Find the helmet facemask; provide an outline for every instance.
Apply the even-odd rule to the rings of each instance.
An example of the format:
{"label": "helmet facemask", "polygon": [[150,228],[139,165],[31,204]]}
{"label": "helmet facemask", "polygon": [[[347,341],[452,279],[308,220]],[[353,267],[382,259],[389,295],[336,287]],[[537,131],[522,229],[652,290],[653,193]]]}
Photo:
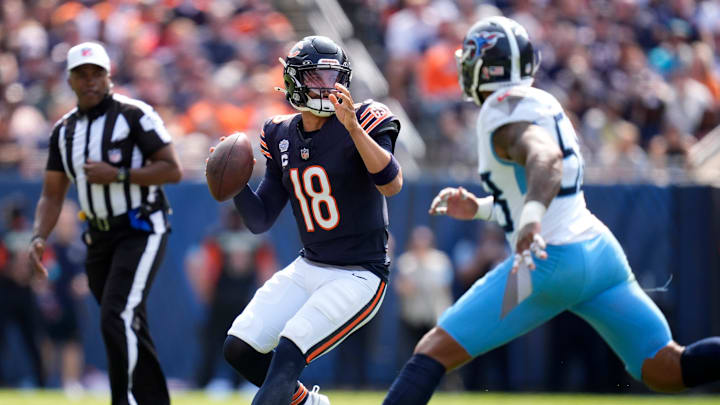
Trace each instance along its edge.
{"label": "helmet facemask", "polygon": [[460,86],[463,92],[463,98],[467,101],[474,101],[477,105],[481,105],[483,100],[479,91],[478,92],[480,70],[483,64],[483,60],[480,53],[477,52],[478,46],[474,40],[469,40],[464,43],[462,48],[455,50],[455,57],[457,65],[459,81]]}
{"label": "helmet facemask", "polygon": [[318,64],[307,63],[302,65],[288,65],[284,60],[280,59],[284,66],[284,72],[285,90],[287,98],[293,107],[301,111],[308,111],[317,116],[327,117],[335,113],[334,106],[328,96],[339,91],[334,87],[337,82],[349,88],[352,73],[350,67],[341,65],[336,59],[321,59]]}

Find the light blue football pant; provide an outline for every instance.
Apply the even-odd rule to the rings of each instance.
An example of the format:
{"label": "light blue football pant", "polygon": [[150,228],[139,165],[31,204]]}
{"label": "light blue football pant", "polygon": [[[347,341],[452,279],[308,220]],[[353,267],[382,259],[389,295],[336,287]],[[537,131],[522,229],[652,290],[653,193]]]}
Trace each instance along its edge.
{"label": "light blue football pant", "polygon": [[672,340],[666,319],[657,307],[639,286],[630,268],[622,248],[610,232],[606,232],[590,240],[566,245],[548,245],[548,260],[534,259],[537,268],[531,272],[532,293],[502,317],[503,299],[512,264],[512,256],[481,278],[451,307],[441,316],[438,325],[446,331],[474,358],[528,332],[566,310],[583,318],[597,331],[623,361],[628,372],[637,380],[642,380],[641,371],[644,360],[652,357]]}

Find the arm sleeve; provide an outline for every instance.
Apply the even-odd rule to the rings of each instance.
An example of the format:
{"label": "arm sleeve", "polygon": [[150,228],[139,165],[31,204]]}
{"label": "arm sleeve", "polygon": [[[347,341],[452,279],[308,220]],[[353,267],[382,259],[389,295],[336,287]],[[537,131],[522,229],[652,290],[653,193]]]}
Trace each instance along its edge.
{"label": "arm sleeve", "polygon": [[234,198],[234,204],[241,215],[246,225],[251,232],[257,234],[267,231],[275,221],[288,200],[289,196],[276,172],[279,169],[269,160],[265,175],[255,192],[247,184],[244,189]]}
{"label": "arm sleeve", "polygon": [[391,153],[394,153],[394,149],[399,130],[399,122],[395,121],[390,121],[377,131],[377,133],[373,134],[373,139],[384,149]]}
{"label": "arm sleeve", "polygon": [[389,134],[382,134],[373,139],[382,147],[382,148],[386,150],[390,153],[392,154],[394,151],[394,144]]}
{"label": "arm sleeve", "polygon": [[54,129],[50,138],[49,145],[49,149],[46,167],[46,170],[66,172],[63,165],[59,147],[59,134],[61,125],[57,125]]}
{"label": "arm sleeve", "polygon": [[151,156],[163,147],[171,143],[171,137],[164,125],[160,116],[152,109],[141,110],[141,114],[138,119],[136,142],[142,153],[146,157]]}

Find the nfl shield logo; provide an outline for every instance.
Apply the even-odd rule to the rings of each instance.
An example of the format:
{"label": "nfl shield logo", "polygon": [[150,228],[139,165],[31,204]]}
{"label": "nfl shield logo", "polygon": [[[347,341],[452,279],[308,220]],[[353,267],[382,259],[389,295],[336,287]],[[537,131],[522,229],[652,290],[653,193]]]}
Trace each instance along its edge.
{"label": "nfl shield logo", "polygon": [[110,163],[119,163],[122,159],[122,153],[120,149],[110,149],[108,152],[108,159]]}
{"label": "nfl shield logo", "polygon": [[300,155],[303,160],[308,160],[310,156],[310,152],[309,148],[305,147],[304,147],[300,149]]}

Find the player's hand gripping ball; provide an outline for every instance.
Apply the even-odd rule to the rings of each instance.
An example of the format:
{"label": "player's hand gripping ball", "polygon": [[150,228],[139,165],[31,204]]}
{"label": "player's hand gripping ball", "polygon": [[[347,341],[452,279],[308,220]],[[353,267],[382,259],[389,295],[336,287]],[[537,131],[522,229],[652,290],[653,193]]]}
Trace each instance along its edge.
{"label": "player's hand gripping ball", "polygon": [[235,196],[244,188],[251,176],[255,162],[250,141],[244,133],[238,132],[226,137],[220,138],[220,143],[216,146],[210,148],[210,155],[206,161],[206,173],[207,184],[211,194],[217,201],[225,201]]}

